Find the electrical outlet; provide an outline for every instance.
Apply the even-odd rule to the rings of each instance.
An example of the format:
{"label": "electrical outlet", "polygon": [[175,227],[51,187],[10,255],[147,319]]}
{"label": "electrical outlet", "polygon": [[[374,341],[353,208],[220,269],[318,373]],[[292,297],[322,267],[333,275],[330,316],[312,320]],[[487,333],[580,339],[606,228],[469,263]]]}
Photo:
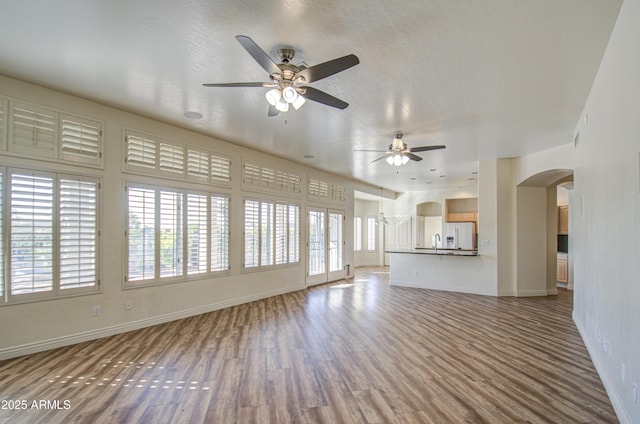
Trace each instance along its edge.
{"label": "electrical outlet", "polygon": [[418,271],[414,271],[413,274],[414,277],[418,277]]}
{"label": "electrical outlet", "polygon": [[92,310],[92,315],[95,317],[100,315],[101,311],[101,307],[99,306],[94,306]]}
{"label": "electrical outlet", "polygon": [[130,301],[125,301],[125,310],[128,311],[133,309],[132,302]]}

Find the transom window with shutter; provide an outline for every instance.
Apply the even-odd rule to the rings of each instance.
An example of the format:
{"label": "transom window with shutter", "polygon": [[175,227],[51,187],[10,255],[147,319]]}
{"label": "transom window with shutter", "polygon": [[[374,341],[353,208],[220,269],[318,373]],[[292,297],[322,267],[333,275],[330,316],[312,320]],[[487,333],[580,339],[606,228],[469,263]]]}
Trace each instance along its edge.
{"label": "transom window with shutter", "polygon": [[0,148],[4,149],[13,154],[30,158],[37,158],[78,165],[89,165],[95,167],[102,167],[102,123],[98,121],[57,111],[57,110],[17,100],[0,98]]}
{"label": "transom window with shutter", "polygon": [[131,130],[125,130],[125,170],[132,173],[161,176],[165,178],[229,186],[231,180],[231,161],[229,157],[208,151],[198,147],[178,143],[158,137]]}
{"label": "transom window with shutter", "polygon": [[2,255],[0,279],[0,292],[3,302],[38,300],[98,289],[98,194],[99,184],[95,178],[11,168],[0,168],[0,223],[2,236],[9,239],[0,244],[3,250],[6,245],[10,249],[11,255]]}
{"label": "transom window with shutter", "polygon": [[128,226],[125,233],[127,248],[127,274],[125,278],[127,286],[182,281],[229,271],[229,198],[225,196],[180,189],[131,183],[126,186],[126,209]]}
{"label": "transom window with shutter", "polygon": [[309,177],[307,191],[309,200],[314,200],[336,202],[344,202],[346,199],[346,190],[344,186],[315,179]]}
{"label": "transom window with shutter", "polygon": [[246,199],[244,203],[244,269],[256,269],[278,265],[290,264],[299,262],[300,225],[300,209],[299,205],[263,200]]}
{"label": "transom window with shutter", "polygon": [[66,161],[99,165],[102,157],[102,133],[101,124],[95,121],[63,114],[60,119],[61,125],[61,157]]}
{"label": "transom window with shutter", "polygon": [[301,193],[301,177],[291,172],[277,169],[259,164],[244,161],[242,171],[242,186],[243,190],[254,191],[263,193],[268,192],[289,195],[299,196]]}

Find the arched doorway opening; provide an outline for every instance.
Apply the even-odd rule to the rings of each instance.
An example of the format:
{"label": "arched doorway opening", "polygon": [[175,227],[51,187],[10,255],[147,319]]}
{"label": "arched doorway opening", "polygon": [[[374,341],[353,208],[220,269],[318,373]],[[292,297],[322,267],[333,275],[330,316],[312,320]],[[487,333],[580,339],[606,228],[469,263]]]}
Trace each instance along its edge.
{"label": "arched doorway opening", "polygon": [[[543,296],[557,294],[557,284],[559,275],[558,258],[559,213],[558,206],[558,185],[572,188],[573,174],[573,169],[555,169],[538,173],[528,178],[517,186],[516,223],[516,263],[517,275],[515,292],[516,296]],[[567,260],[567,279],[573,287],[572,268],[572,261]],[[571,209],[572,193],[569,189],[567,206]],[[566,257],[571,258],[569,251]],[[571,237],[569,230],[567,236]],[[572,245],[569,240],[568,246]]]}

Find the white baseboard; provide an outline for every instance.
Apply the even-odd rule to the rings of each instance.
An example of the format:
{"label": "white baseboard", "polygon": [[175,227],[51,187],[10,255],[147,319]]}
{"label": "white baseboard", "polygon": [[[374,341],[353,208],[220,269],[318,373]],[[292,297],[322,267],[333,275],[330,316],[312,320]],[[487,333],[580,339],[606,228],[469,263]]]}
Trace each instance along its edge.
{"label": "white baseboard", "polygon": [[0,360],[8,359],[88,341],[123,333],[198,315],[238,305],[295,291],[301,290],[300,286],[291,286],[276,290],[264,292],[198,307],[134,321],[74,334],[54,338],[7,348],[0,349]]}
{"label": "white baseboard", "polygon": [[548,292],[546,289],[541,289],[539,290],[518,290],[515,295],[517,297],[528,297],[543,296],[547,296]]}
{"label": "white baseboard", "polygon": [[576,317],[575,309],[572,314],[572,318],[577,328],[590,356],[596,370],[602,382],[606,392],[611,402],[618,419],[621,424],[632,424],[633,422],[625,409],[618,393],[615,389],[615,385],[611,381],[608,375],[602,371],[603,367],[601,362],[601,358],[596,349],[596,347],[591,346],[590,339],[584,336],[589,333],[582,327],[582,323]]}

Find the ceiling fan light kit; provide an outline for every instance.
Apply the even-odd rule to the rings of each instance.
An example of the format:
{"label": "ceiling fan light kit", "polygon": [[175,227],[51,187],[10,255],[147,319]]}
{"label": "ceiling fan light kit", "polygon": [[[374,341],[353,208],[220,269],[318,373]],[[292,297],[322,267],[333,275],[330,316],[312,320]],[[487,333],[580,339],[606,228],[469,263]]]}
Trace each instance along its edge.
{"label": "ceiling fan light kit", "polygon": [[237,34],[236,39],[263,69],[269,73],[270,82],[224,83],[218,83],[202,84],[207,87],[257,87],[272,88],[265,95],[266,99],[270,106],[268,116],[274,116],[281,112],[288,112],[290,104],[297,110],[304,104],[306,100],[310,100],[340,109],[348,107],[347,103],[329,94],[309,86],[305,86],[301,84],[310,83],[328,77],[358,64],[360,60],[352,54],[310,67],[303,65],[297,66],[290,63],[296,53],[290,49],[281,49],[277,51],[281,60],[281,64],[276,64],[251,38]]}
{"label": "ceiling fan light kit", "polygon": [[417,161],[422,161],[421,157],[414,154],[413,152],[419,152],[443,149],[447,147],[443,145],[424,146],[413,148],[409,148],[407,144],[401,140],[403,136],[402,132],[397,132],[387,150],[353,150],[355,151],[376,152],[385,153],[385,155],[374,160],[372,162],[376,162],[384,158],[389,165],[398,167],[407,164],[410,160]]}

